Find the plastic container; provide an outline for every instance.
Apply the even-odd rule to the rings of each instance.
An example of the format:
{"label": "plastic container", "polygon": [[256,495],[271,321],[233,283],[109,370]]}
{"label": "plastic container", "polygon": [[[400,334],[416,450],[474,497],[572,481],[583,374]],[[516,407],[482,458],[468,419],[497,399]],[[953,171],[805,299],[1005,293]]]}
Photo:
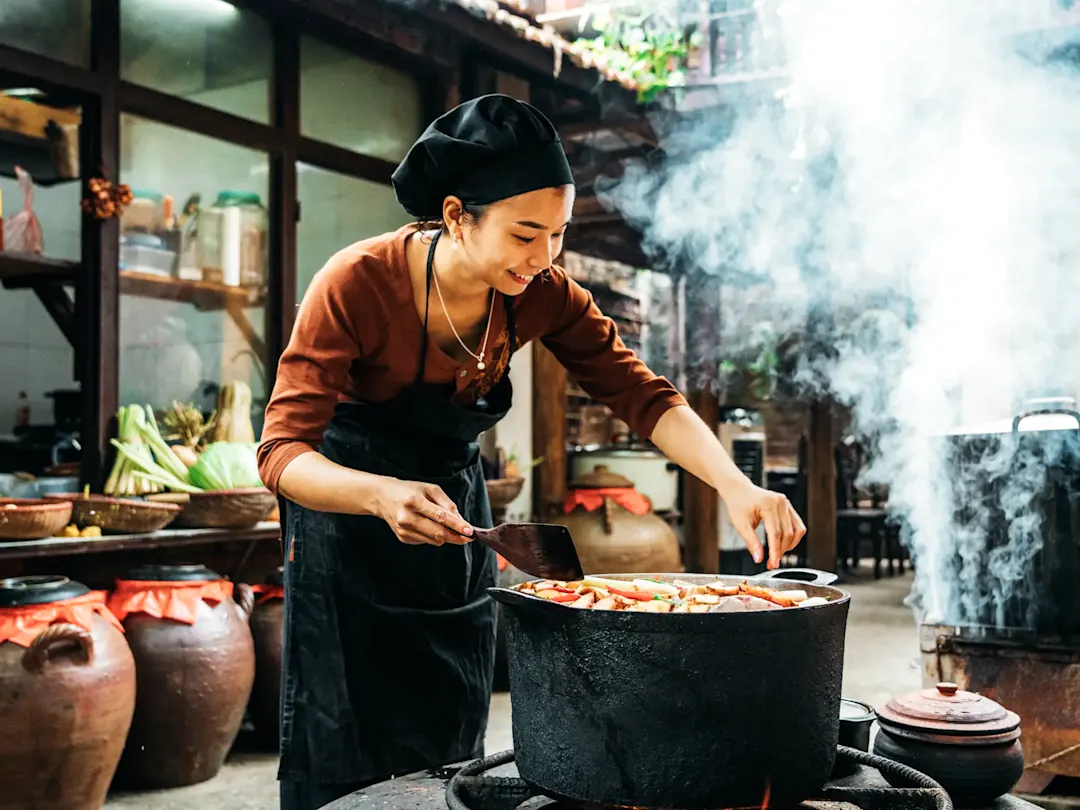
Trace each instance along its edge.
{"label": "plastic container", "polygon": [[165,248],[160,238],[146,234],[133,233],[121,237],[119,266],[122,271],[136,272],[164,276],[173,276],[176,253]]}
{"label": "plastic container", "polygon": [[121,231],[125,233],[131,231],[154,233],[162,229],[164,225],[164,197],[159,193],[147,190],[132,189],[133,198],[131,203],[124,211],[121,217]]}
{"label": "plastic container", "polygon": [[213,205],[200,213],[198,230],[199,238],[199,257],[204,279],[232,286],[262,286],[266,280],[268,215],[258,195],[248,192],[222,191]]}

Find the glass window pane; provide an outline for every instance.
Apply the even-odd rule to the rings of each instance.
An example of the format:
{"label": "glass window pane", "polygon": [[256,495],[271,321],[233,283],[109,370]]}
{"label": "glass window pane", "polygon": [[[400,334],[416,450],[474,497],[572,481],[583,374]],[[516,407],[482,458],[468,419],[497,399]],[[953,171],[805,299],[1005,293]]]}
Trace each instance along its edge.
{"label": "glass window pane", "polygon": [[241,380],[253,389],[252,418],[258,438],[267,397],[265,362],[266,311],[268,155],[126,114],[121,119],[121,179],[131,186],[136,198],[121,222],[120,404],[148,403],[159,409],[169,407],[174,400],[212,410],[219,386]]}
{"label": "glass window pane", "polygon": [[[81,255],[81,234],[79,136],[82,108],[61,97],[51,96],[38,88],[18,87],[0,77],[0,118],[9,122],[6,128],[0,128],[0,207],[5,225],[4,251],[25,253],[39,253],[49,258],[78,261]],[[22,183],[18,180],[16,166],[27,174]],[[0,420],[0,433],[5,428]]]}
{"label": "glass window pane", "polygon": [[395,162],[402,158],[422,130],[421,96],[418,82],[413,76],[334,47],[312,37],[303,36],[301,40],[300,67],[301,131],[303,135],[371,156]]}
{"label": "glass window pane", "polygon": [[90,55],[90,15],[91,3],[87,0],[0,0],[0,44],[16,48],[81,67],[89,67]]}
{"label": "glass window pane", "polygon": [[393,230],[412,220],[398,204],[391,187],[303,164],[298,164],[298,192],[301,208],[301,218],[297,228],[297,302],[301,300],[315,274],[333,254],[355,242]]}
{"label": "glass window pane", "polygon": [[272,39],[268,21],[256,14],[219,0],[121,0],[121,76],[124,80],[263,123],[269,121],[269,81],[272,59]]}

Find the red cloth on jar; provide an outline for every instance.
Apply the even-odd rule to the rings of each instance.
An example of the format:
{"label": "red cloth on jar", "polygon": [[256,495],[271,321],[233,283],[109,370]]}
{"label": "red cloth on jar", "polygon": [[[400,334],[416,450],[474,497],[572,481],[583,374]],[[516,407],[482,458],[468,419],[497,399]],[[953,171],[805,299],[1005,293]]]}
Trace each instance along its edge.
{"label": "red cloth on jar", "polygon": [[108,607],[121,622],[131,613],[142,613],[158,619],[169,619],[191,625],[195,624],[199,600],[214,605],[232,597],[234,584],[227,580],[175,581],[157,581],[117,580],[115,589],[109,598]]}
{"label": "red cloth on jar", "polygon": [[250,585],[253,592],[258,595],[255,604],[261,604],[273,600],[283,600],[285,597],[284,586],[269,584]]}
{"label": "red cloth on jar", "polygon": [[605,498],[610,498],[618,505],[636,515],[646,515],[652,511],[651,504],[648,498],[632,487],[611,487],[591,489],[583,488],[570,491],[566,496],[564,502],[564,512],[568,514],[579,505],[588,511],[594,511],[602,507]]}
{"label": "red cloth on jar", "polygon": [[122,624],[107,607],[105,591],[92,591],[81,596],[44,604],[0,608],[0,643],[9,641],[27,648],[35,638],[52,624],[63,623],[75,625],[89,632],[93,631],[93,619],[95,615],[101,616],[123,632]]}

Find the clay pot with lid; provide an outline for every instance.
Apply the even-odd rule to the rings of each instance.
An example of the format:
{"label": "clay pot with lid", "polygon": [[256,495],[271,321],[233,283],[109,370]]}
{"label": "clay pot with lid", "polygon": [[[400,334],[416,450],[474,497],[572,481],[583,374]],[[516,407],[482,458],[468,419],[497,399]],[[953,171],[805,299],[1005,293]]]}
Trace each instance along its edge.
{"label": "clay pot with lid", "polygon": [[7,625],[0,652],[0,805],[25,810],[98,810],[103,806],[132,720],[136,684],[135,663],[125,638],[105,607],[104,594],[60,576],[31,576],[0,580],[0,628],[19,614],[23,632],[12,634],[13,625]]}
{"label": "clay pot with lid", "polygon": [[279,744],[279,725],[282,661],[284,608],[283,571],[280,569],[267,577],[265,584],[253,587],[256,593],[255,604],[251,614],[250,625],[253,638],[256,662],[254,684],[248,710],[259,744],[267,748],[277,748]]}
{"label": "clay pot with lid", "polygon": [[566,500],[568,511],[551,522],[565,525],[570,530],[583,570],[587,573],[681,572],[683,568],[678,538],[670,526],[652,512],[650,500],[636,490],[632,481],[611,471],[604,465],[597,465],[591,473],[582,476],[572,484]]}
{"label": "clay pot with lid", "polygon": [[1020,740],[1020,718],[992,700],[975,693],[959,690],[956,684],[944,682],[931,689],[926,689],[895,698],[877,710],[879,729],[874,746],[875,754],[911,767],[935,779],[958,804],[985,804],[1011,791],[1023,774],[1024,763]]}
{"label": "clay pot with lid", "polygon": [[[122,619],[137,666],[137,697],[135,715],[116,779],[126,787],[161,789],[185,786],[205,781],[217,775],[239,731],[252,688],[255,666],[254,645],[248,622],[254,599],[250,586],[240,583],[234,586],[202,565],[162,565],[137,568],[118,584],[109,605]],[[208,594],[216,590],[218,596],[198,596],[202,588]]]}

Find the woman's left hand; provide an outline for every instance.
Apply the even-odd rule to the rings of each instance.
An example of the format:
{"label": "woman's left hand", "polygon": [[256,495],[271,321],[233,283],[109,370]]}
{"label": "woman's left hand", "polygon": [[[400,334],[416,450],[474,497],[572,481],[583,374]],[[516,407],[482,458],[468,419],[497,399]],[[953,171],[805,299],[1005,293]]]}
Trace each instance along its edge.
{"label": "woman's left hand", "polygon": [[767,567],[771,570],[777,569],[783,556],[796,547],[806,533],[806,526],[785,495],[753,485],[748,479],[733,491],[725,492],[723,498],[733,525],[745,542],[755,561],[761,563],[764,553],[761,542],[756,533],[757,527],[764,522],[769,554]]}

